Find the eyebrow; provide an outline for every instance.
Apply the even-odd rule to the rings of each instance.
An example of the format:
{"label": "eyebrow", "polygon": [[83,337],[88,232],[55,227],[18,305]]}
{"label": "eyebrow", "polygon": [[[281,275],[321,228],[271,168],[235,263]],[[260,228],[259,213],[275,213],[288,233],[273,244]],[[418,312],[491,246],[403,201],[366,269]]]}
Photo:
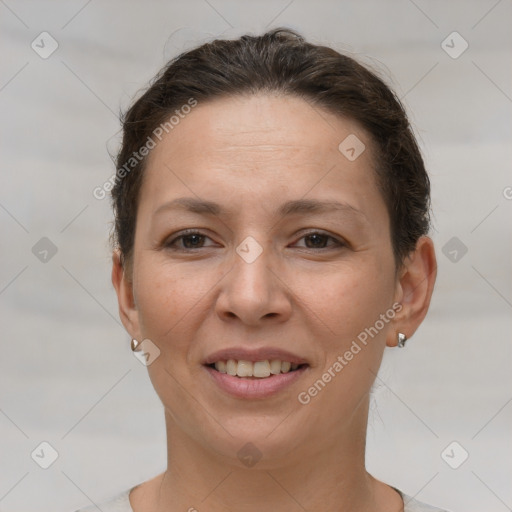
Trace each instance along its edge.
{"label": "eyebrow", "polygon": [[[366,215],[361,211],[349,204],[336,201],[323,201],[312,199],[300,199],[298,200],[291,200],[284,203],[278,208],[277,213],[280,217],[290,216],[296,214],[327,213],[333,211],[339,211],[360,216],[366,219]],[[181,197],[163,204],[155,211],[155,215],[167,210],[183,210],[198,214],[215,216],[231,212],[226,212],[222,206],[215,202],[189,197]]]}

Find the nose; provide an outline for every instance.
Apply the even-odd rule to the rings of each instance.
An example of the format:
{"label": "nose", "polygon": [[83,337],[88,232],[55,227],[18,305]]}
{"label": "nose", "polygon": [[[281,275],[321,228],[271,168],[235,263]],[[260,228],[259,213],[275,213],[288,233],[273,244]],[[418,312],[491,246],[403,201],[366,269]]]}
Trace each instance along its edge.
{"label": "nose", "polygon": [[216,308],[218,316],[224,321],[233,322],[237,321],[252,327],[263,326],[272,323],[282,323],[289,319],[292,311],[293,296],[290,285],[286,280],[281,265],[273,255],[270,248],[263,249],[255,259],[245,257],[242,246],[240,252],[234,253],[233,266],[222,281],[222,287],[217,299]]}

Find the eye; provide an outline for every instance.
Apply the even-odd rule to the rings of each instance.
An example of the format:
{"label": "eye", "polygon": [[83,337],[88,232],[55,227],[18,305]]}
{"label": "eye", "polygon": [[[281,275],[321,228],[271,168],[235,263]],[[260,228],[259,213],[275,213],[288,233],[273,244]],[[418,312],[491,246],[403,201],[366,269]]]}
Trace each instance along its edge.
{"label": "eye", "polygon": [[[165,248],[173,250],[181,250],[185,251],[214,246],[212,244],[204,246],[206,240],[211,240],[209,237],[198,231],[189,230],[183,232],[167,241],[163,244]],[[317,231],[312,231],[302,236],[299,240],[305,240],[305,245],[301,246],[308,249],[329,249],[345,247],[345,243],[328,234]]]}
{"label": "eye", "polygon": [[[176,250],[191,250],[200,248],[204,247],[204,243],[206,239],[210,239],[207,236],[197,231],[189,230],[191,231],[186,231],[179,235],[165,242],[164,243],[165,248]],[[179,246],[177,246],[177,242],[180,242]]]}
{"label": "eye", "polygon": [[[346,244],[330,235],[317,231],[313,231],[303,236],[300,240],[304,239],[306,242],[305,247],[309,249],[326,249],[346,246]],[[331,241],[330,247],[325,245],[330,241]]]}

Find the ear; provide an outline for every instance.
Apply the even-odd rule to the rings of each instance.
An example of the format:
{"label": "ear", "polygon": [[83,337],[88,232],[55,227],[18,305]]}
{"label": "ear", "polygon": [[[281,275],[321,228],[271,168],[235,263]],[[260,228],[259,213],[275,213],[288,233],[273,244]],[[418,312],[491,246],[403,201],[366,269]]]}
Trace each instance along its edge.
{"label": "ear", "polygon": [[119,250],[114,250],[112,257],[112,275],[111,273],[112,282],[117,294],[119,309],[119,314],[122,322],[131,337],[140,341],[140,329],[138,312],[134,298],[133,289],[133,283],[131,275],[127,275],[127,272],[121,260],[121,255]]}
{"label": "ear", "polygon": [[399,331],[409,338],[413,335],[427,314],[437,274],[437,264],[433,242],[428,236],[421,236],[417,243],[415,250],[410,253],[405,260],[402,268],[399,272],[395,301],[402,305],[402,309],[394,316],[394,329],[390,330],[386,343],[390,347],[397,346],[397,336]]}

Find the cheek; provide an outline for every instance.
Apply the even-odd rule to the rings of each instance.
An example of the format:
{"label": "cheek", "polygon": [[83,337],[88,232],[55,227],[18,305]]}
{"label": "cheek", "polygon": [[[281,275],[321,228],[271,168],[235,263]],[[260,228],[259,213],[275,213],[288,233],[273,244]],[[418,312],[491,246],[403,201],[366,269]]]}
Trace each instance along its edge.
{"label": "cheek", "polygon": [[[315,307],[314,312],[329,329],[322,329],[322,333],[329,333],[318,337],[322,345],[323,357],[303,392],[302,399],[306,398],[311,401],[312,407],[309,413],[325,416],[325,410],[338,411],[324,420],[326,432],[335,427],[340,416],[348,415],[357,408],[363,398],[368,394],[380,366],[385,345],[386,334],[391,325],[394,278],[394,267],[390,266],[386,269],[376,262],[370,264],[341,268],[309,283],[307,300]],[[383,321],[381,315],[385,315],[388,322]]]}
{"label": "cheek", "polygon": [[349,341],[360,332],[376,322],[381,314],[385,313],[391,306],[394,293],[394,272],[391,264],[384,265],[369,256],[350,263],[337,265],[326,269],[319,273],[304,275],[294,278],[301,281],[301,297],[324,323],[338,343]]}
{"label": "cheek", "polygon": [[208,293],[215,281],[215,276],[205,276],[203,272],[199,278],[197,272],[192,272],[192,266],[171,264],[157,254],[139,260],[136,277],[135,297],[139,314],[139,319],[143,336],[154,340],[159,345],[169,344],[169,340],[176,340],[176,349],[179,345],[179,340],[185,340],[185,331],[190,323],[186,318],[192,318],[206,305]]}

